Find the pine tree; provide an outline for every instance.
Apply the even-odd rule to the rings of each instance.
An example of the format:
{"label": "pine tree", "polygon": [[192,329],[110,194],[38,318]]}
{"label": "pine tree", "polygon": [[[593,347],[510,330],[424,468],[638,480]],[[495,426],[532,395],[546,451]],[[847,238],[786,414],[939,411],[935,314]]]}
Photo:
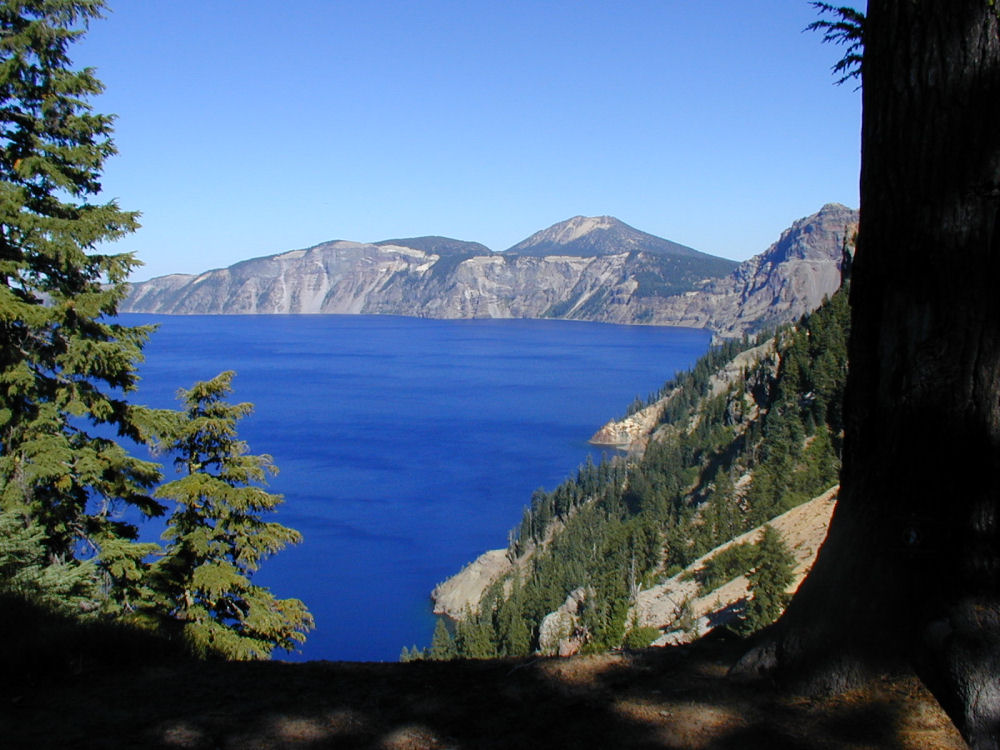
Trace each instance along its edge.
{"label": "pine tree", "polygon": [[523,591],[519,578],[515,576],[511,584],[511,589],[509,594],[499,605],[496,617],[497,625],[498,651],[504,656],[525,656],[530,653],[532,635],[531,630],[524,616],[524,609],[525,605]]}
{"label": "pine tree", "polygon": [[481,659],[489,659],[497,656],[496,643],[496,637],[490,615],[481,612],[475,613],[467,605],[463,617],[456,624],[455,644],[458,653],[462,658]]}
{"label": "pine tree", "polygon": [[0,508],[21,515],[42,530],[41,542],[52,563],[63,564],[79,557],[98,559],[106,606],[128,612],[149,546],[135,544],[137,528],[120,517],[122,505],[129,505],[148,517],[164,510],[148,493],[160,476],[158,465],[135,458],[116,442],[96,434],[98,426],[141,442],[143,412],[124,399],[136,384],[136,366],[151,328],[122,326],[113,317],[126,292],[125,279],[138,262],[129,254],[102,254],[97,247],[118,239],[137,229],[137,213],[122,211],[114,201],[96,204],[103,161],[115,152],[111,139],[113,117],[93,113],[86,99],[101,92],[102,86],[89,69],[74,70],[67,51],[104,8],[100,0],[51,0],[0,4],[0,447]]}
{"label": "pine tree", "polygon": [[750,597],[739,629],[746,634],[753,633],[774,622],[784,610],[790,598],[786,591],[793,579],[794,558],[788,549],[779,532],[770,525],[766,525],[760,539],[755,546],[754,553],[755,561],[753,570],[748,573]]}
{"label": "pine tree", "polygon": [[249,455],[247,444],[237,439],[236,422],[253,411],[251,403],[229,404],[224,400],[231,390],[232,372],[225,372],[210,381],[201,382],[179,393],[186,407],[163,437],[164,448],[176,455],[175,464],[184,476],[159,487],[156,496],[178,503],[163,535],[168,543],[165,556],[154,565],[164,607],[183,630],[183,634],[196,653],[243,660],[269,657],[274,648],[293,649],[303,642],[314,621],[303,603],[296,599],[277,600],[267,588],[253,584],[251,578],[265,557],[301,540],[301,534],[278,523],[262,521],[262,514],[273,511],[283,498],[262,489],[268,474],[277,473],[269,455]]}
{"label": "pine tree", "polygon": [[450,660],[457,657],[457,649],[454,640],[447,627],[443,619],[439,618],[436,623],[433,635],[430,649],[429,658],[433,660]]}
{"label": "pine tree", "polygon": [[45,531],[30,519],[16,513],[0,511],[0,593],[14,595],[31,601],[53,611],[77,615],[86,613],[97,596],[94,561],[53,562],[49,558],[44,547]]}

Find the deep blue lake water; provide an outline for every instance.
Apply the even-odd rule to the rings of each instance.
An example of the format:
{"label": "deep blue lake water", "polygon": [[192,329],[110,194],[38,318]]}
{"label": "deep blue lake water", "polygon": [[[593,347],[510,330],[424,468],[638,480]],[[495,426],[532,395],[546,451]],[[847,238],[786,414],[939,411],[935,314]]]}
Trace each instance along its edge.
{"label": "deep blue lake water", "polygon": [[621,415],[635,396],[653,392],[678,370],[688,368],[709,346],[710,334],[699,330],[548,321],[449,321],[367,316],[173,316],[123,315],[124,323],[160,323],[147,349],[137,401],[158,407],[177,407],[176,391],[229,369],[237,371],[232,400],[254,402],[256,413],[241,423],[240,434],[254,453],[270,453],[281,472],[269,486],[286,497],[277,519],[303,533],[306,541],[267,560],[255,579],[282,597],[303,598],[318,622],[301,652],[281,659],[396,660],[403,646],[428,646],[434,623],[429,601],[430,589],[487,549],[504,547],[534,489],[555,487],[595,451],[586,441],[606,420]]}

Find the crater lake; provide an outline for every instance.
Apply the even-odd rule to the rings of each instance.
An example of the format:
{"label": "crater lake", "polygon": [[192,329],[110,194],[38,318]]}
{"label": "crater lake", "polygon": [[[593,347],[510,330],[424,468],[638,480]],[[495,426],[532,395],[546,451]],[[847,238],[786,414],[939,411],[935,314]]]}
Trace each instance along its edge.
{"label": "crater lake", "polygon": [[[506,547],[508,530],[517,526],[534,489],[555,487],[589,457],[598,462],[602,452],[586,442],[607,420],[622,416],[633,399],[657,391],[676,371],[689,368],[709,347],[710,333],[702,330],[541,320],[438,320],[374,316],[161,316],[132,314],[119,316],[124,324],[158,324],[139,370],[142,378],[134,402],[177,409],[176,391],[229,369],[237,372],[231,402],[251,401],[256,409],[238,428],[251,453],[269,453],[280,471],[268,487],[286,499],[273,518],[303,533],[304,542],[265,560],[254,581],[270,587],[277,596],[302,598],[317,620],[300,654],[275,653],[276,658],[379,661],[396,660],[404,646],[428,646],[434,623],[429,597],[431,589],[487,549]],[[163,524],[150,523],[143,534],[155,538]],[[170,458],[163,456],[165,474],[174,476]]]}

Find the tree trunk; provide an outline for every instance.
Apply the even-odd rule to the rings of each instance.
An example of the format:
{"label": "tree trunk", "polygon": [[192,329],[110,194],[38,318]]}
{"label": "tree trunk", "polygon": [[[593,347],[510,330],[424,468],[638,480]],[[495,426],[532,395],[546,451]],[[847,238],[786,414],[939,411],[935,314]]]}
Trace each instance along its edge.
{"label": "tree trunk", "polygon": [[843,686],[863,673],[901,659],[915,664],[974,747],[996,747],[1000,728],[1000,328],[1000,34],[996,9],[989,0],[870,0],[864,33],[861,216],[851,284],[852,328],[845,414],[846,429],[840,500],[821,554],[781,621],[736,669],[771,668],[823,678],[830,687]]}

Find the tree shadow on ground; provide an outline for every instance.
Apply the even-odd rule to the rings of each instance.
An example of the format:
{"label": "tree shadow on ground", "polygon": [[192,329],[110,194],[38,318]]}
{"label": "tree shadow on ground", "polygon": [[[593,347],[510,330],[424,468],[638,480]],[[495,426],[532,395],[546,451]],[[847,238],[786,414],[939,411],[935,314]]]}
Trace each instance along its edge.
{"label": "tree shadow on ground", "polygon": [[[17,674],[0,688],[0,730],[5,748],[330,748],[770,748],[840,748],[844,747],[959,748],[964,745],[942,711],[914,677],[903,676],[852,694],[815,699],[787,693],[765,681],[738,681],[727,677],[729,667],[745,649],[745,643],[733,637],[716,637],[683,647],[580,657],[392,664],[311,662],[302,664],[199,662],[183,658],[153,639],[116,630],[101,634],[90,628],[74,634],[66,621],[47,629],[40,623],[22,632],[9,660]],[[10,636],[16,627],[4,609],[0,632]]]}
{"label": "tree shadow on ground", "polygon": [[745,596],[737,600],[728,604],[724,607],[708,613],[708,624],[711,632],[716,633],[717,629],[729,626],[736,622],[746,609],[747,603],[747,597]]}

